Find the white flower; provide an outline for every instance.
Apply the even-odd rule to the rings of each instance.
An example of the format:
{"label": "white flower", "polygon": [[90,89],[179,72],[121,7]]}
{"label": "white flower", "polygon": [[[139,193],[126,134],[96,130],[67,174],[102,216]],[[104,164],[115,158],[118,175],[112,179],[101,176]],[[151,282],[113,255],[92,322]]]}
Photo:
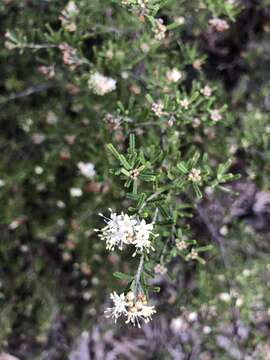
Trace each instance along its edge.
{"label": "white flower", "polygon": [[147,301],[145,295],[141,294],[135,295],[131,290],[125,295],[123,292],[120,296],[114,291],[110,296],[113,302],[113,307],[109,308],[105,311],[105,316],[114,318],[115,322],[117,321],[119,317],[123,315],[126,319],[126,323],[130,323],[136,326],[141,327],[140,322],[141,320],[147,323],[152,319],[152,315],[156,313],[155,306],[147,306]]}
{"label": "white flower", "polygon": [[135,253],[132,255],[135,256],[137,252],[137,251],[141,251],[146,250],[148,253],[150,249],[154,250],[152,246],[151,247],[150,235],[152,235],[153,225],[152,223],[148,224],[147,225],[144,219],[142,221],[138,222],[138,223],[135,227],[135,232],[136,234],[133,243],[135,245],[136,249]]}
{"label": "white flower", "polygon": [[210,97],[212,94],[212,90],[210,86],[206,85],[205,87],[201,89],[201,93],[206,97]]}
{"label": "white flower", "polygon": [[157,264],[154,268],[154,272],[157,274],[164,275],[167,273],[167,268],[160,264]]}
{"label": "white flower", "polygon": [[225,20],[218,18],[214,18],[209,20],[209,25],[214,28],[217,32],[223,32],[228,29],[229,29],[229,25],[226,20]]}
{"label": "white flower", "polygon": [[188,176],[188,180],[194,182],[200,182],[201,180],[201,171],[199,169],[193,168],[190,172]]}
{"label": "white flower", "polygon": [[186,325],[186,324],[182,317],[178,316],[180,317],[177,317],[173,319],[172,320],[170,324],[170,329],[171,327],[172,332],[176,334],[185,329]]}
{"label": "white flower", "polygon": [[2,179],[0,179],[0,187],[6,186],[5,185],[5,181]]}
{"label": "white flower", "polygon": [[34,170],[37,175],[41,175],[43,172],[44,171],[42,167],[40,166],[36,166]]}
{"label": "white flower", "polygon": [[188,99],[184,99],[180,101],[180,105],[186,110],[187,110],[189,106],[189,102]]}
{"label": "white flower", "polygon": [[71,188],[70,191],[70,195],[73,197],[81,197],[83,193],[82,190],[83,189],[77,188]]}
{"label": "white flower", "polygon": [[173,70],[168,70],[166,74],[166,76],[169,82],[173,82],[175,83],[179,81],[182,77],[182,73],[176,68],[171,69]]}
{"label": "white flower", "polygon": [[199,315],[195,312],[190,312],[192,313],[189,313],[188,317],[188,321],[191,322],[195,322],[197,320],[198,316]]}
{"label": "white flower", "polygon": [[215,110],[210,110],[210,117],[212,121],[217,122],[222,119],[222,115],[220,113],[218,109],[213,109]]}
{"label": "white flower", "polygon": [[128,244],[132,242],[134,237],[134,225],[138,223],[134,218],[130,217],[126,214],[122,213],[119,215],[111,212],[110,218],[106,218],[101,213],[100,215],[104,217],[104,219],[107,224],[102,230],[101,228],[101,233],[99,236],[101,239],[106,241],[106,248],[113,251],[116,246],[122,251],[123,244]]}
{"label": "white flower", "polygon": [[156,116],[160,117],[162,114],[164,106],[163,105],[161,102],[153,102],[151,108],[151,109],[155,114]]}
{"label": "white flower", "polygon": [[96,173],[95,169],[93,164],[89,162],[90,163],[79,162],[77,165],[82,175],[83,175],[87,178],[90,179],[94,177]]}
{"label": "white flower", "polygon": [[222,301],[227,303],[230,302],[231,298],[230,294],[225,292],[219,294],[219,299]]}
{"label": "white flower", "polygon": [[163,25],[163,20],[160,18],[159,18],[155,20],[154,29],[153,28],[154,34],[154,36],[156,40],[160,41],[164,39],[165,38],[167,29],[165,25]]}
{"label": "white flower", "polygon": [[88,85],[91,90],[96,94],[100,96],[102,96],[116,89],[116,80],[113,79],[105,76],[99,73],[100,72],[96,72],[92,74],[91,75],[88,81]]}
{"label": "white flower", "polygon": [[65,6],[65,11],[71,16],[73,16],[77,14],[78,13],[78,9],[74,1],[69,1],[66,7]]}
{"label": "white flower", "polygon": [[69,1],[65,8],[61,11],[61,14],[59,18],[62,24],[62,25],[67,31],[72,32],[76,31],[77,28],[75,22],[74,24],[73,19],[77,16],[79,12],[77,7],[74,1]]}
{"label": "white flower", "polygon": [[134,256],[140,251],[147,250],[145,251],[149,252],[150,248],[152,249],[150,237],[152,235],[153,223],[147,224],[144,219],[141,221],[133,217],[123,213],[123,212],[119,215],[111,211],[110,218],[107,218],[100,214],[104,219],[107,225],[99,231],[102,233],[98,235],[101,239],[106,241],[106,248],[109,250],[114,250],[115,246],[122,250],[124,244],[129,244],[134,245],[136,249],[133,255]]}
{"label": "white flower", "polygon": [[155,307],[153,306],[143,305],[139,308],[138,308],[135,306],[133,307],[128,311],[126,323],[128,324],[129,323],[134,324],[132,325],[137,326],[141,329],[140,320],[142,320],[146,323],[148,323],[151,319],[152,321],[152,315],[156,313]]}
{"label": "white flower", "polygon": [[125,296],[123,292],[121,295],[119,295],[114,291],[110,296],[113,302],[113,307],[109,308],[105,311],[106,317],[110,317],[114,318],[115,322],[116,322],[119,317],[124,314],[125,315],[129,314],[128,313],[127,308],[128,305],[125,299]]}
{"label": "white flower", "polygon": [[208,333],[209,335],[212,331],[211,327],[206,325],[206,326],[203,327],[203,333],[208,335]]}

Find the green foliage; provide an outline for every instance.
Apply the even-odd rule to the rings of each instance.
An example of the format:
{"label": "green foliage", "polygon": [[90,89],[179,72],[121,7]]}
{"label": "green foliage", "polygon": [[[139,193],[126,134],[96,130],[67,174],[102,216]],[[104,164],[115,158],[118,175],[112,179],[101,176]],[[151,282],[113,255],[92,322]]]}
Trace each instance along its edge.
{"label": "green foliage", "polygon": [[[68,342],[84,328],[89,328],[103,310],[104,300],[111,291],[142,293],[162,312],[168,312],[168,301],[164,310],[163,288],[156,278],[160,276],[179,287],[170,306],[169,316],[182,306],[197,312],[204,306],[215,307],[216,315],[211,318],[211,327],[218,330],[218,321],[226,323],[232,321],[229,309],[231,302],[240,309],[239,316],[251,329],[251,336],[246,342],[247,350],[252,353],[254,339],[265,340],[254,325],[253,300],[257,293],[261,294],[262,310],[266,313],[269,304],[263,278],[259,276],[268,266],[262,248],[245,265],[246,251],[257,239],[257,233],[249,237],[244,226],[237,220],[230,230],[230,236],[237,239],[226,253],[231,267],[226,266],[223,250],[213,216],[209,230],[201,210],[215,196],[227,197],[230,185],[240,178],[252,180],[261,188],[269,189],[269,80],[268,67],[269,25],[262,26],[256,34],[255,43],[249,42],[239,58],[245,65],[245,75],[241,72],[234,86],[224,86],[216,72],[223,67],[236,66],[224,62],[232,48],[239,46],[239,24],[246,8],[237,2],[222,0],[161,1],[155,0],[99,0],[55,1],[5,0],[0,4],[1,32],[6,35],[1,39],[0,60],[3,69],[0,88],[1,124],[0,145],[2,152],[0,163],[0,205],[2,233],[0,247],[1,269],[0,298],[1,308],[0,333],[1,347],[7,351],[14,345],[19,356],[34,360],[42,351],[56,346],[49,343],[56,326]],[[139,249],[134,257],[127,246],[121,251],[109,252],[94,230],[103,226],[98,214],[102,211],[107,217],[109,207],[118,213],[123,212],[154,226],[151,243],[155,251]],[[223,356],[212,338],[205,347],[214,351],[215,359]],[[230,303],[220,300],[220,294],[232,291]],[[225,289],[227,277],[236,279],[231,289]],[[265,2],[255,7],[262,12],[269,5]],[[55,357],[60,359],[61,348]],[[248,264],[249,276],[244,270]]]}

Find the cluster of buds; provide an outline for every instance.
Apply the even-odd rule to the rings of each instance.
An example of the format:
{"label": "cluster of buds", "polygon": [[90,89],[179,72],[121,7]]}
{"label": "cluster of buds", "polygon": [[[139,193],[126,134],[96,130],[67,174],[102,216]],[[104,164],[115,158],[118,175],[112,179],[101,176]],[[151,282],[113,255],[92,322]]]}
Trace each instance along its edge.
{"label": "cluster of buds", "polygon": [[212,91],[211,86],[210,88],[207,84],[205,87],[201,89],[201,94],[205,96],[206,97],[210,97],[212,95]]}
{"label": "cluster of buds", "polygon": [[172,68],[174,69],[169,70],[166,72],[166,76],[167,80],[171,83],[177,83],[182,77],[182,73],[176,68]]}
{"label": "cluster of buds", "polygon": [[189,106],[189,102],[188,99],[184,99],[180,101],[180,103],[181,107],[185,109],[186,110],[187,110]]}
{"label": "cluster of buds", "polygon": [[135,180],[136,179],[139,177],[140,173],[139,169],[133,169],[130,173],[130,177]]}
{"label": "cluster of buds", "polygon": [[123,213],[119,214],[113,213],[111,209],[108,209],[111,211],[110,218],[107,218],[100,214],[104,219],[107,225],[100,230],[95,230],[102,233],[98,234],[101,239],[106,241],[106,248],[109,250],[114,250],[116,246],[121,250],[123,249],[123,245],[133,245],[135,248],[134,256],[139,252],[145,251],[149,253],[150,249],[154,250],[150,239],[158,235],[154,235],[152,231],[153,229],[153,223],[147,224],[144,219],[140,220],[132,216]]}
{"label": "cluster of buds", "polygon": [[186,241],[182,240],[177,240],[176,243],[176,248],[180,251],[187,249],[188,245]]}
{"label": "cluster of buds", "polygon": [[147,7],[149,0],[122,0],[121,2],[122,6],[128,7],[129,8],[133,11],[139,16],[145,16],[148,12],[148,7]]}
{"label": "cluster of buds", "polygon": [[164,266],[160,264],[157,264],[154,268],[154,272],[157,274],[161,275],[165,275],[167,273],[168,269]]}
{"label": "cluster of buds", "polygon": [[194,260],[198,259],[199,256],[197,251],[194,249],[192,249],[190,253],[186,256],[186,260]]}
{"label": "cluster of buds", "polygon": [[95,176],[96,172],[95,169],[94,164],[90,163],[91,162],[86,163],[82,162],[78,162],[77,166],[82,175],[86,177],[87,179],[91,179]]}
{"label": "cluster of buds", "polygon": [[63,27],[69,32],[75,32],[77,29],[77,27],[74,21],[75,17],[77,16],[79,12],[77,7],[74,1],[69,1],[65,8],[61,11],[61,16],[60,14],[59,19],[61,22]]}
{"label": "cluster of buds", "polygon": [[209,24],[215,31],[219,32],[223,32],[229,29],[229,25],[226,20],[225,20],[218,18],[214,18],[209,20]]}
{"label": "cluster of buds", "polygon": [[165,25],[163,24],[163,20],[159,18],[155,20],[155,24],[153,30],[154,34],[154,38],[159,41],[163,40],[165,38],[167,29]]}
{"label": "cluster of buds", "polygon": [[97,95],[102,96],[106,94],[115,90],[116,88],[116,80],[113,79],[109,77],[107,77],[97,72],[91,74],[88,81],[88,87]]}
{"label": "cluster of buds", "polygon": [[213,109],[215,110],[211,110],[210,113],[210,117],[212,121],[217,122],[221,120],[222,119],[222,115],[221,115],[219,110],[217,109]]}
{"label": "cluster of buds", "polygon": [[71,70],[75,70],[77,66],[81,65],[82,64],[82,60],[78,57],[77,51],[76,49],[71,47],[66,43],[61,43],[59,46],[60,51],[61,49],[62,54],[62,58],[64,63],[69,66]]}
{"label": "cluster of buds", "polygon": [[164,106],[163,105],[161,102],[153,102],[151,108],[152,112],[154,112],[154,114],[158,117],[160,117],[162,115]]}
{"label": "cluster of buds", "polygon": [[149,306],[145,295],[141,293],[137,294],[137,297],[131,290],[125,295],[123,292],[120,296],[114,291],[110,296],[113,303],[113,307],[109,308],[104,312],[107,317],[112,317],[116,322],[120,316],[124,316],[126,319],[125,323],[130,323],[141,328],[140,321],[147,323],[152,319],[152,315],[156,313],[155,306]]}
{"label": "cluster of buds", "polygon": [[114,131],[118,130],[121,126],[121,124],[122,118],[119,116],[114,116],[113,114],[109,113],[105,115],[104,120],[108,126],[109,130]]}
{"label": "cluster of buds", "polygon": [[53,79],[55,76],[55,69],[53,65],[51,66],[50,66],[41,65],[37,67],[37,71],[42,75],[46,76],[49,79]]}
{"label": "cluster of buds", "polygon": [[199,169],[193,168],[190,172],[188,176],[188,180],[192,182],[200,182],[201,180],[201,171]]}

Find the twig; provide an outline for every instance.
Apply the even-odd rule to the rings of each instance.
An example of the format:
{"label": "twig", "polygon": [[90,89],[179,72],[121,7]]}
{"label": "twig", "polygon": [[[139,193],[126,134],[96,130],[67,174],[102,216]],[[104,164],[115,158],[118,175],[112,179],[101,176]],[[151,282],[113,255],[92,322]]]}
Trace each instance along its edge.
{"label": "twig", "polygon": [[140,286],[140,282],[141,274],[143,269],[144,261],[144,254],[142,254],[140,258],[139,266],[138,267],[135,278],[135,296],[137,295],[138,289]]}
{"label": "twig", "polygon": [[49,81],[44,83],[43,83],[32,86],[18,93],[12,95],[7,98],[2,100],[0,103],[0,105],[6,104],[8,102],[14,100],[32,95],[32,94],[41,92],[47,90],[55,85],[55,83],[51,81]]}

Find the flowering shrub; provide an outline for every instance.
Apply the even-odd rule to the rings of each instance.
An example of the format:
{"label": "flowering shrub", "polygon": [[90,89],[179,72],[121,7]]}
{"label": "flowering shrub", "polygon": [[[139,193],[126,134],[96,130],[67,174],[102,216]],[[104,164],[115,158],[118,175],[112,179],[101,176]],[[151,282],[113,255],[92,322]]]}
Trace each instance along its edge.
{"label": "flowering shrub", "polygon": [[[4,70],[0,93],[2,129],[0,145],[2,150],[0,185],[3,243],[0,250],[2,264],[0,301],[3,308],[0,335],[4,350],[15,348],[19,356],[35,359],[41,350],[52,351],[52,358],[61,358],[72,338],[83,328],[89,328],[102,314],[118,322],[113,331],[124,321],[125,331],[133,331],[128,324],[143,328],[146,322],[149,327],[165,314],[172,339],[181,336],[181,341],[165,344],[161,359],[174,352],[199,359],[226,358],[229,346],[224,339],[230,331],[241,351],[246,347],[248,356],[261,352],[254,343],[259,331],[254,324],[259,312],[266,316],[269,305],[261,276],[256,285],[262,295],[253,302],[254,291],[247,289],[248,279],[267,267],[265,238],[255,230],[268,232],[269,144],[269,83],[267,74],[256,65],[262,61],[267,66],[269,8],[266,1],[256,5],[234,0],[192,0],[187,2],[155,0],[55,0],[5,0],[0,3],[2,43],[0,60]],[[243,324],[249,328],[250,336],[238,335]],[[255,12],[254,24],[247,20],[249,12]],[[262,342],[267,338],[266,326],[258,322],[263,329]],[[241,220],[252,217],[251,225],[247,226]]]}

